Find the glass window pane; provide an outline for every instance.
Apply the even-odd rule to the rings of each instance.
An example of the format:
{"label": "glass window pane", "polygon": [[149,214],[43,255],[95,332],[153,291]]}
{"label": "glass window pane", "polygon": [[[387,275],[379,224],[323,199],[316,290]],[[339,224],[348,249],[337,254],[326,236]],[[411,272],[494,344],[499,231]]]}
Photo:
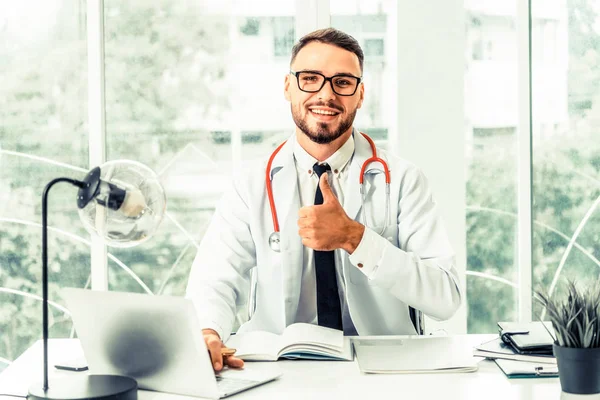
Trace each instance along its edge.
{"label": "glass window pane", "polygon": [[497,322],[501,320],[511,320],[516,317],[517,305],[517,220],[516,186],[517,178],[517,135],[522,134],[518,132],[517,93],[517,38],[515,26],[516,2],[473,0],[465,0],[466,41],[465,104],[466,121],[467,191],[466,195],[467,207],[467,281],[468,333],[488,333],[497,332]]}
{"label": "glass window pane", "polygon": [[[72,0],[4,2],[0,17],[0,359],[13,360],[42,336],[40,297],[42,295],[41,274],[41,196],[44,186],[52,179],[64,176],[79,179],[87,172],[88,154],[87,115],[87,81],[86,2]],[[59,183],[49,192],[48,215],[49,300],[53,302],[50,307],[50,337],[68,336],[71,331],[71,320],[60,308],[59,286],[84,286],[89,277],[89,237],[79,220],[75,201],[77,189],[65,183]],[[0,371],[7,364],[0,362]]]}
{"label": "glass window pane", "polygon": [[[574,2],[536,0],[532,2],[535,19],[532,35],[533,75],[533,148],[534,240],[533,244],[534,266],[533,287],[538,290],[551,290],[553,294],[562,289],[567,278],[574,279],[582,284],[600,275],[600,211],[598,207],[600,200],[600,148],[597,141],[600,136],[600,119],[598,119],[600,70],[597,60],[599,55],[600,35],[597,31],[599,12],[597,1],[589,0]],[[534,315],[541,315],[541,308],[534,303]]]}
{"label": "glass window pane", "polygon": [[331,12],[331,26],[352,35],[360,44],[365,54],[363,80],[365,87],[365,100],[362,107],[357,113],[355,124],[358,129],[370,135],[380,147],[387,148],[388,144],[388,138],[396,133],[397,85],[388,83],[395,81],[393,76],[396,72],[397,52],[395,47],[397,31],[395,22],[397,9],[396,0],[342,0],[332,0],[330,4]]}
{"label": "glass window pane", "polygon": [[106,0],[106,57],[107,145],[109,159],[126,158],[144,162],[159,174],[167,195],[167,215],[155,237],[138,247],[127,249],[109,249],[112,257],[109,261],[109,289],[182,295],[184,293],[191,264],[217,201],[230,179],[231,172],[242,160],[265,156],[295,131],[288,105],[283,95],[283,80],[289,69],[289,54],[295,39],[294,0],[278,1],[184,1],[152,0],[126,1]]}

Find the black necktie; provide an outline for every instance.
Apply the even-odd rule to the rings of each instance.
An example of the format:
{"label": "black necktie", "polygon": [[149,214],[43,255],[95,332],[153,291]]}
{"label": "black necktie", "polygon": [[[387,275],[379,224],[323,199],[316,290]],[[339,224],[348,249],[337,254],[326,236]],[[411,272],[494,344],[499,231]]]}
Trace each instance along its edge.
{"label": "black necktie", "polygon": [[[335,266],[334,251],[321,251],[315,250],[314,254],[316,278],[318,325],[341,330],[342,326],[341,309],[337,283]],[[316,163],[313,168],[319,179],[323,173],[331,169],[329,165],[319,165]],[[319,184],[317,186],[314,204],[317,205],[323,204],[323,196]]]}

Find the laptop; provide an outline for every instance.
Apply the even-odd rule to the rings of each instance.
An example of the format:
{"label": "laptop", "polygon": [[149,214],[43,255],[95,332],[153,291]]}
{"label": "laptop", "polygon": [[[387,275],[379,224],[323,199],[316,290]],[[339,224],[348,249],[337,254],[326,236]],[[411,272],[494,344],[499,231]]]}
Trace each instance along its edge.
{"label": "laptop", "polygon": [[149,295],[145,294],[65,288],[61,293],[67,304],[91,374],[107,374],[128,376],[137,380],[140,389],[215,399],[223,398],[274,380],[282,374],[275,365],[252,365],[241,370],[227,369],[218,374],[214,373],[195,308],[191,300],[182,297]]}

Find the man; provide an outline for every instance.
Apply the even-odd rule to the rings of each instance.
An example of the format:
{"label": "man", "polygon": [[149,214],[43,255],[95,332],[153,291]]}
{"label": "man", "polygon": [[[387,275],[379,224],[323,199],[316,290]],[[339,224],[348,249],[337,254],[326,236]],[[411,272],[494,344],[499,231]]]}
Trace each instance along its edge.
{"label": "man", "polygon": [[[196,305],[215,370],[222,369],[221,348],[230,335],[237,308],[246,302],[250,288],[250,271],[256,266],[255,313],[238,331],[265,330],[280,334],[286,326],[296,322],[312,323],[339,329],[350,335],[415,334],[415,329],[409,315],[410,306],[437,320],[450,318],[460,305],[461,297],[453,253],[423,174],[412,164],[378,149],[376,154],[388,164],[391,180],[386,192],[386,178],[379,163],[368,164],[364,175],[365,203],[361,202],[361,166],[374,154],[366,138],[353,128],[354,117],[364,100],[363,53],[355,38],[334,29],[324,29],[306,35],[293,48],[289,74],[285,76],[284,95],[290,103],[296,131],[271,159],[249,164],[235,180],[219,204],[192,266],[187,293]],[[224,363],[239,368],[244,362],[229,356]],[[275,225],[280,224],[280,240],[269,240]],[[270,204],[266,176],[272,186],[273,208]]]}

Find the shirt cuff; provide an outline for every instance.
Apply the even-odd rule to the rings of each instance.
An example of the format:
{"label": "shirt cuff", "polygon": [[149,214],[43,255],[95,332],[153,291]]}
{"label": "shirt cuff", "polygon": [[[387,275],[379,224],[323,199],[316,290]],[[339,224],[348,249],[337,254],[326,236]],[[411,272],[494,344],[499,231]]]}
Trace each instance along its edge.
{"label": "shirt cuff", "polygon": [[362,272],[366,275],[369,280],[374,279],[378,266],[380,260],[381,260],[387,241],[368,227],[365,227],[362,239],[353,253],[349,257],[350,262]]}
{"label": "shirt cuff", "polygon": [[222,327],[216,323],[214,322],[205,322],[201,324],[203,330],[206,329],[212,329],[217,332],[217,333],[222,341],[223,342],[224,342],[229,339],[229,335],[226,336],[228,337],[224,337],[224,331]]}

